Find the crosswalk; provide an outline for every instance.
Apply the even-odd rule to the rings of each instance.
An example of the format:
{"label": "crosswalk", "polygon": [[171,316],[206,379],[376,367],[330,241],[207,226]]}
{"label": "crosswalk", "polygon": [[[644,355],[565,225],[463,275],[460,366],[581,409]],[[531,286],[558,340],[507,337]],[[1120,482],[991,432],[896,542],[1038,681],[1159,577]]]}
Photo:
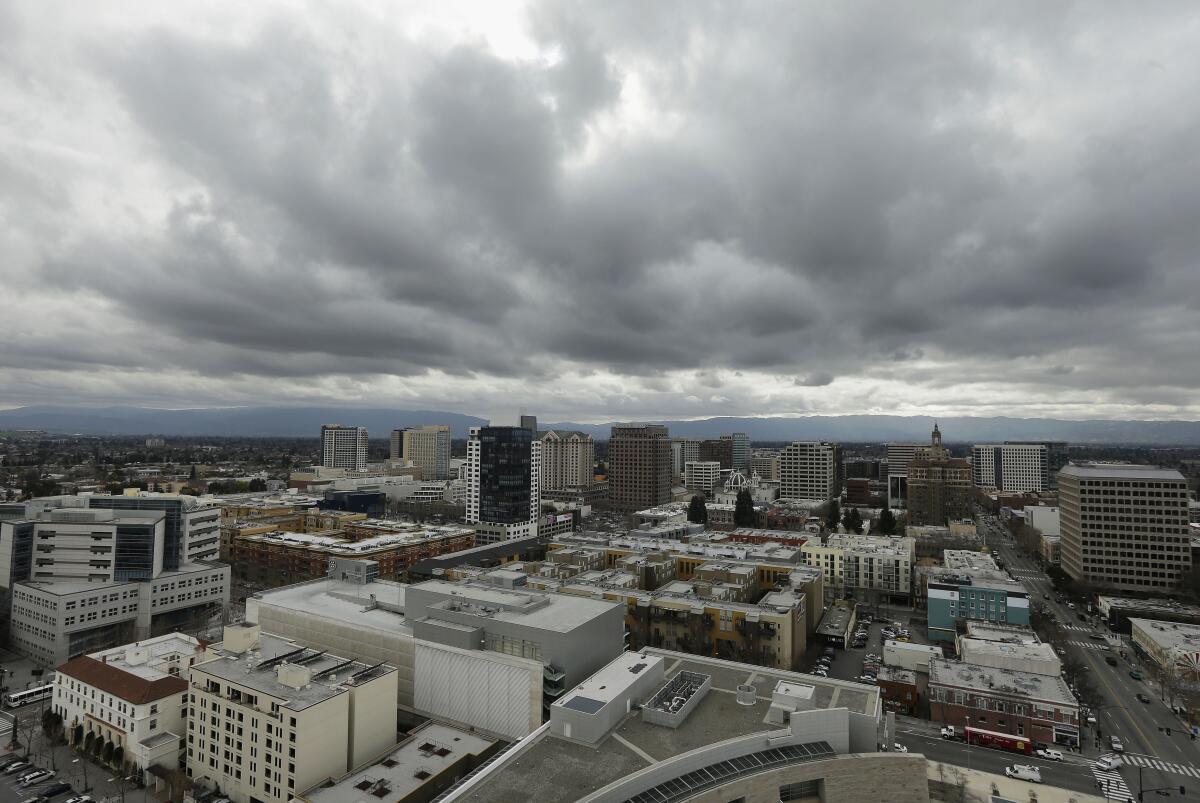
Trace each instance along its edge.
{"label": "crosswalk", "polygon": [[1086,632],[1091,630],[1091,628],[1084,626],[1069,624],[1064,624],[1060,626],[1064,629],[1074,631],[1082,631]]}
{"label": "crosswalk", "polygon": [[8,738],[13,730],[12,720],[6,717],[0,717],[0,748],[7,744],[9,740]]}
{"label": "crosswalk", "polygon": [[1079,647],[1090,649],[1103,650],[1107,647],[1110,647],[1105,642],[1089,641],[1070,641],[1069,644]]}
{"label": "crosswalk", "polygon": [[1192,766],[1163,761],[1152,757],[1127,754],[1123,759],[1130,765],[1156,769],[1161,771],[1183,775],[1195,778],[1200,778],[1200,768]]}
{"label": "crosswalk", "polygon": [[1131,792],[1119,772],[1115,770],[1102,770],[1092,764],[1091,771],[1100,789],[1101,795],[1107,800],[1127,801],[1133,799]]}

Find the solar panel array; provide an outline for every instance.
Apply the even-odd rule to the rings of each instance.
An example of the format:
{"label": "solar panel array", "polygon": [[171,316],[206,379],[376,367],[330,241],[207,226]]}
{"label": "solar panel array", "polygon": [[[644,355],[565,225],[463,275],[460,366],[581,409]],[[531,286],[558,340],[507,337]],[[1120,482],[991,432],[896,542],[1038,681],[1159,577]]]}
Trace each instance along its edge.
{"label": "solar panel array", "polygon": [[626,800],[625,803],[669,803],[689,798],[707,789],[722,785],[737,777],[756,773],[774,767],[832,756],[836,754],[828,742],[820,741],[811,743],[783,746],[753,753],[707,766],[660,784]]}

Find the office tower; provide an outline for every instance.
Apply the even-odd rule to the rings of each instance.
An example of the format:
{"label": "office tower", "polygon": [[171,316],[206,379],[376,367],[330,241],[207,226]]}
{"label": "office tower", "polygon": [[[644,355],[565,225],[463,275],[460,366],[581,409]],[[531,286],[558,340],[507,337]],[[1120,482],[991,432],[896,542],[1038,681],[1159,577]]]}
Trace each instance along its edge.
{"label": "office tower", "polygon": [[618,510],[634,511],[654,507],[671,501],[672,456],[668,431],[665,426],[650,424],[619,424],[612,427],[608,448],[609,501]]}
{"label": "office tower", "polygon": [[721,440],[728,440],[732,443],[731,451],[732,461],[731,466],[733,470],[740,471],[748,476],[750,472],[750,463],[751,445],[749,437],[744,433],[721,434]]}
{"label": "office tower", "polygon": [[677,477],[682,477],[684,473],[687,462],[700,460],[699,453],[700,440],[688,438],[673,438],[671,442],[672,456],[672,476]]}
{"label": "office tower", "polygon": [[685,486],[690,493],[701,494],[708,498],[712,498],[717,489],[721,486],[721,476],[722,470],[719,462],[691,461],[685,465]]}
{"label": "office tower", "polygon": [[[401,459],[410,462],[422,471],[422,479],[440,480],[449,478],[450,464],[450,446],[451,436],[450,427],[445,425],[425,425],[420,427],[403,429],[401,437]],[[393,439],[397,431],[393,430]]]}
{"label": "office tower", "polygon": [[1058,474],[1061,566],[1074,580],[1099,587],[1143,592],[1172,590],[1191,568],[1187,481],[1178,471],[1143,465],[1087,463],[1067,466]]}
{"label": "office tower", "polygon": [[1057,476],[1059,471],[1069,463],[1069,443],[1064,441],[1005,441],[1005,445],[1040,445],[1046,447],[1046,471],[1047,477],[1045,487],[1050,490],[1057,489]]}
{"label": "office tower", "polygon": [[909,463],[907,470],[908,523],[912,525],[929,525],[944,526],[948,521],[971,517],[972,470],[970,462],[964,459],[951,458],[949,452],[942,444],[941,433],[935,423],[929,447],[918,447],[915,458]]}
{"label": "office tower", "polygon": [[396,461],[403,459],[404,452],[403,441],[403,435],[407,428],[400,428],[398,429],[393,429],[390,434],[389,445],[389,460]]}
{"label": "office tower", "polygon": [[907,489],[908,465],[916,456],[917,450],[924,448],[922,444],[914,443],[889,443],[885,445],[886,451],[886,467],[888,486],[888,505],[892,508],[898,508],[903,507],[907,500]]}
{"label": "office tower", "polygon": [[520,427],[535,432],[537,431],[537,417],[533,415],[526,415],[522,414],[520,417]]}
{"label": "office tower", "polygon": [[578,431],[558,430],[549,430],[537,434],[541,444],[541,489],[548,491],[591,487],[594,479],[595,447],[593,436]]}
{"label": "office tower", "polygon": [[322,425],[321,430],[322,452],[322,466],[329,468],[338,468],[353,471],[365,471],[367,465],[368,443],[368,433],[365,427],[349,427],[337,425]]}
{"label": "office tower", "polygon": [[802,499],[824,501],[838,496],[841,489],[840,449],[837,444],[825,442],[794,442],[784,449],[779,456],[780,499]]}
{"label": "office tower", "polygon": [[767,481],[777,481],[779,477],[779,453],[772,451],[756,450],[751,457],[751,470],[753,474],[757,474],[760,479]]}
{"label": "office tower", "polygon": [[972,466],[975,486],[1007,492],[1045,491],[1048,487],[1047,447],[1042,444],[1025,444],[1007,443],[1002,445],[989,444],[973,446]]}
{"label": "office tower", "polygon": [[708,439],[700,442],[698,452],[700,461],[718,461],[723,469],[730,470],[733,466],[733,443],[731,439],[720,438],[722,439]]}
{"label": "office tower", "polygon": [[212,501],[185,495],[142,492],[137,494],[121,495],[98,494],[81,497],[88,508],[121,511],[162,511],[165,515],[165,525],[163,555],[163,569],[175,570],[185,563],[218,560],[220,547],[220,507]]}
{"label": "office tower", "polygon": [[521,427],[488,427],[471,427],[468,443],[468,492],[466,504],[466,522],[475,526],[478,543],[490,543],[535,535],[540,507],[540,485],[541,443],[534,437],[535,431]]}

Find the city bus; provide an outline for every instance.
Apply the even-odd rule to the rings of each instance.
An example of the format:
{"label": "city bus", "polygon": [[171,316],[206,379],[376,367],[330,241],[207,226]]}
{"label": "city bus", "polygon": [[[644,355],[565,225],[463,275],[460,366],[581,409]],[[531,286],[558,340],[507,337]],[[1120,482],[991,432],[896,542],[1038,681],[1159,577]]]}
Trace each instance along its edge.
{"label": "city bus", "polygon": [[3,695],[3,704],[5,708],[16,708],[37,701],[51,699],[53,692],[53,684],[46,684],[25,690],[7,693]]}
{"label": "city bus", "polygon": [[1026,737],[991,731],[973,727],[965,727],[965,739],[971,745],[994,748],[1027,755],[1031,755],[1033,751],[1032,741]]}

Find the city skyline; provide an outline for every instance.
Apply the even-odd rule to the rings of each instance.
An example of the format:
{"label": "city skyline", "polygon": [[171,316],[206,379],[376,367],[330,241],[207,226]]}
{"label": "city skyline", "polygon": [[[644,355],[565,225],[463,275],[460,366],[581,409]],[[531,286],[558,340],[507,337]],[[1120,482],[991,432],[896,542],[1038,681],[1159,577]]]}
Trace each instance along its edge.
{"label": "city skyline", "polygon": [[495,413],[524,405],[558,421],[851,413],[1016,415],[1061,418],[1197,419],[1196,253],[1192,86],[1197,9],[1185,3],[1132,9],[1079,4],[936,7],[656,6],[522,4],[302,7],[220,4],[85,8],[41,2],[5,4],[0,16],[5,155],[0,163],[0,239],[10,335],[0,360],[0,406],[45,402],[128,403],[175,407],[346,402]]}

